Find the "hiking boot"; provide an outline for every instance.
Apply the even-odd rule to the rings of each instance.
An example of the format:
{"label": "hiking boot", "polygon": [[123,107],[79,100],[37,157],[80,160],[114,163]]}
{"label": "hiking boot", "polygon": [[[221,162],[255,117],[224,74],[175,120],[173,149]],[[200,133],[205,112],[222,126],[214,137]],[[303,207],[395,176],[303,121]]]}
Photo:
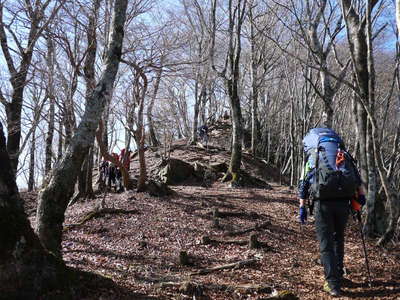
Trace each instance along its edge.
{"label": "hiking boot", "polygon": [[338,297],[341,296],[341,290],[338,288],[331,288],[328,283],[328,282],[325,281],[323,288],[323,290],[329,294],[330,295],[334,297]]}

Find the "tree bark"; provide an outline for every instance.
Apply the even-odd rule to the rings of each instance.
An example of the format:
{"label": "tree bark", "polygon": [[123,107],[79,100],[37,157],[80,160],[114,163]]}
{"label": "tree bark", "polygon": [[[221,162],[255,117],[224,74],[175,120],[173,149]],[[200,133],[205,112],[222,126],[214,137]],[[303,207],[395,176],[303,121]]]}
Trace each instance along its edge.
{"label": "tree bark", "polygon": [[[158,91],[161,80],[162,74],[162,67],[157,70],[153,93],[148,106],[147,109],[147,116],[149,131],[149,135],[150,145],[155,147],[160,146],[160,142],[158,140],[155,132],[155,128],[153,118],[153,110],[156,98],[157,98]],[[162,64],[163,58],[162,60],[161,58],[161,66]]]}
{"label": "tree bark", "polygon": [[14,178],[12,166],[6,148],[2,124],[0,122],[0,160],[2,163],[0,170],[0,229],[0,294],[3,299],[37,299],[51,289],[65,285],[65,281],[64,277],[65,267],[62,262],[46,252],[31,227],[23,208],[23,201],[20,197]]}
{"label": "tree bark", "polygon": [[249,11],[250,25],[250,32],[251,54],[251,68],[252,76],[251,78],[252,82],[251,105],[251,151],[253,156],[255,157],[258,144],[257,144],[259,136],[258,131],[259,124],[258,123],[258,99],[259,95],[258,72],[259,74],[258,68],[259,64],[257,59],[256,48],[256,36],[254,26],[255,21],[253,17],[253,7],[250,7]]}
{"label": "tree bark", "polygon": [[54,82],[54,66],[55,54],[54,43],[51,37],[48,35],[46,39],[47,43],[47,55],[46,59],[48,74],[48,91],[47,97],[49,100],[49,109],[48,113],[49,117],[48,122],[48,127],[46,139],[45,158],[45,175],[48,175],[51,169],[52,164],[53,152],[52,147],[54,134],[55,120],[55,105]]}
{"label": "tree bark", "polygon": [[397,33],[400,40],[400,0],[396,0],[396,15],[397,29]]}
{"label": "tree bark", "polygon": [[54,169],[48,185],[41,193],[39,197],[39,203],[37,211],[37,230],[40,240],[44,247],[58,256],[61,256],[62,227],[64,219],[64,214],[69,201],[74,191],[74,186],[83,161],[94,141],[96,131],[105,106],[108,94],[111,93],[113,85],[118,69],[121,56],[127,5],[127,0],[116,0],[113,13],[113,20],[111,36],[107,51],[104,69],[100,78],[87,102],[84,114],[75,134],[72,139],[71,143],[58,166]]}
{"label": "tree bark", "polygon": [[[33,191],[35,186],[35,161],[36,141],[36,128],[33,128],[31,144],[30,153],[29,175],[28,184],[28,191]],[[34,125],[35,127],[37,126],[35,125]]]}
{"label": "tree bark", "polygon": [[229,177],[233,186],[237,185],[239,180],[239,172],[241,164],[242,150],[243,124],[240,100],[238,89],[240,78],[241,37],[241,30],[245,15],[247,0],[239,0],[236,6],[233,5],[232,0],[228,1],[229,23],[228,31],[229,37],[227,56],[228,67],[219,72],[218,71],[214,63],[214,57],[216,21],[216,10],[217,4],[215,0],[212,6],[212,35],[210,51],[210,55],[213,69],[217,72],[219,76],[223,78],[225,83],[226,89],[228,93],[232,119],[232,133],[231,156],[230,163],[228,171],[223,179],[225,182]]}

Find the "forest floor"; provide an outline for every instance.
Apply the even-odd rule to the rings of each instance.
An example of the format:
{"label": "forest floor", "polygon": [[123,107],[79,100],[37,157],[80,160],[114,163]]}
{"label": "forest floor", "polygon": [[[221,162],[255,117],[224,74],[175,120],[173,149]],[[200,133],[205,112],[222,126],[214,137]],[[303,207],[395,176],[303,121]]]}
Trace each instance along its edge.
{"label": "forest floor", "polygon": [[[272,190],[257,188],[230,188],[227,183],[216,181],[209,187],[190,184],[172,186],[175,195],[159,198],[132,191],[102,194],[95,199],[77,203],[67,209],[62,247],[65,264],[73,269],[82,271],[75,299],[297,299],[330,299],[322,290],[324,280],[322,267],[318,263],[319,254],[313,222],[303,225],[298,223],[298,207],[295,190],[271,180],[267,182],[272,186]],[[357,223],[350,217],[346,233],[345,256],[346,278],[351,281],[343,288],[344,296],[340,299],[400,299],[400,247],[392,245],[386,250],[376,247],[373,240],[367,240],[367,247],[373,287],[368,286],[363,250]],[[120,209],[122,213],[104,213],[80,225],[75,225],[104,198],[107,208]],[[207,150],[193,152],[181,150],[172,152],[171,156],[194,161],[193,155],[207,159]],[[27,210],[34,223],[34,195],[23,194],[27,205]],[[256,233],[261,247],[251,250],[247,243],[251,233]],[[179,255],[185,250],[189,258],[188,266],[180,264]],[[213,211],[217,208],[221,214],[218,225],[214,222]],[[243,263],[216,271],[211,268],[239,262]],[[154,157],[148,159],[148,168],[157,163]],[[245,154],[244,161],[247,172],[250,165],[246,167],[247,159]],[[270,298],[277,293],[282,296]]]}

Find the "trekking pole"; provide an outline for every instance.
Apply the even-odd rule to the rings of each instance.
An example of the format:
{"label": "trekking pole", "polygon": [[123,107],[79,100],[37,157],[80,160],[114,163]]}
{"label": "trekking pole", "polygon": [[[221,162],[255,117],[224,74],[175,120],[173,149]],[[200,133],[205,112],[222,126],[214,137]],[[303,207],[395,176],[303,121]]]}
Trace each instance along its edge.
{"label": "trekking pole", "polygon": [[363,248],[365,260],[366,267],[368,275],[368,286],[372,288],[372,284],[370,271],[369,264],[366,247],[362,228],[361,215],[360,211],[356,210],[358,211],[354,211],[353,217],[355,215],[358,221],[359,225],[359,229],[363,246]]}

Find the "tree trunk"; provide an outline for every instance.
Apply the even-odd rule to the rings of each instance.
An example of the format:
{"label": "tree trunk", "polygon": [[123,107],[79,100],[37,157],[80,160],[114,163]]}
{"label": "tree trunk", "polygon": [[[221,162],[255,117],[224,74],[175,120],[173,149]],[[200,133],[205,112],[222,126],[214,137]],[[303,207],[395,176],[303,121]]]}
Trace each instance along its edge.
{"label": "tree trunk", "polygon": [[145,138],[145,133],[143,125],[141,128],[142,133],[138,136],[138,142],[139,140],[138,146],[139,166],[139,176],[138,180],[137,189],[138,192],[142,192],[146,190],[147,171],[146,167],[145,154],[144,144]]}
{"label": "tree trunk", "polygon": [[55,105],[54,82],[54,43],[51,37],[48,36],[46,40],[47,40],[47,48],[48,48],[46,60],[48,73],[48,94],[47,96],[49,100],[49,109],[48,113],[49,117],[48,122],[48,127],[46,139],[45,154],[45,175],[48,175],[51,169],[52,164],[53,152],[52,147],[54,134],[55,118]]}
{"label": "tree trunk", "polygon": [[256,47],[256,40],[254,28],[253,10],[251,6],[249,10],[250,24],[250,32],[251,54],[251,69],[252,75],[251,79],[252,81],[251,104],[251,151],[253,156],[256,157],[257,144],[259,136],[258,135],[258,98],[259,94],[258,83],[258,67],[259,65],[257,60]]}
{"label": "tree trunk", "polygon": [[233,82],[229,79],[227,84],[229,92],[230,104],[232,112],[232,134],[231,157],[228,172],[232,177],[231,183],[237,184],[239,179],[238,173],[240,169],[241,164],[242,152],[242,138],[243,134],[242,129],[243,129],[241,109],[239,96],[237,92],[237,86],[238,82]]}
{"label": "tree trunk", "polygon": [[11,164],[6,148],[2,124],[0,122],[0,160],[2,164],[0,171],[0,250],[0,290],[1,298],[6,299],[37,299],[48,291],[61,286],[65,286],[65,267],[62,262],[58,260],[53,256],[45,252],[39,240],[31,227],[23,208],[23,201],[20,197],[15,181]]}
{"label": "tree trunk", "polygon": [[396,16],[397,28],[398,32],[397,32],[399,39],[400,37],[400,0],[396,0]]}
{"label": "tree trunk", "polygon": [[56,169],[54,169],[48,185],[41,193],[39,197],[39,203],[37,211],[37,230],[40,240],[44,247],[58,256],[61,256],[61,251],[62,229],[66,207],[74,191],[74,187],[78,174],[89,148],[93,145],[95,134],[105,106],[108,94],[111,93],[113,85],[118,69],[121,54],[127,5],[127,0],[116,0],[114,7],[112,29],[110,42],[108,46],[104,70],[96,86],[87,102],[84,114],[68,149]]}
{"label": "tree trunk", "polygon": [[218,72],[214,63],[214,56],[216,21],[216,15],[217,1],[214,0],[212,6],[212,35],[210,53],[212,67],[224,80],[229,97],[229,101],[231,110],[232,122],[232,134],[231,157],[228,171],[223,179],[225,181],[231,178],[231,184],[234,186],[238,184],[242,155],[242,144],[243,130],[241,106],[238,90],[240,79],[241,36],[241,30],[245,15],[247,1],[238,1],[236,5],[233,5],[232,0],[228,0],[229,24],[228,32],[229,36],[229,44],[227,52],[227,56],[228,68],[225,68],[222,72]]}
{"label": "tree trunk", "polygon": [[[30,192],[34,190],[35,182],[35,161],[36,141],[36,128],[33,128],[32,135],[32,139],[30,151],[30,159],[29,172],[28,187],[28,191],[30,191]],[[37,126],[35,125],[34,125],[35,127]]]}
{"label": "tree trunk", "polygon": [[88,156],[87,157],[87,161],[86,178],[86,187],[85,194],[87,199],[94,199],[93,182],[93,166],[94,156],[93,145],[89,150]]}
{"label": "tree trunk", "polygon": [[361,149],[364,145],[367,151],[368,185],[367,210],[367,218],[364,228],[365,233],[372,236],[384,225],[385,216],[383,211],[377,209],[378,205],[376,196],[377,190],[377,184],[376,171],[378,171],[388,202],[387,207],[390,214],[389,224],[384,235],[379,242],[383,246],[393,235],[396,224],[399,214],[399,199],[394,190],[389,183],[380,152],[380,148],[378,142],[379,135],[375,118],[375,76],[373,56],[371,14],[373,8],[379,2],[376,0],[368,0],[366,6],[366,15],[362,18],[357,14],[350,0],[342,0],[342,11],[345,18],[349,42],[358,90],[359,101],[368,117],[368,121],[366,127],[366,145],[360,144]]}
{"label": "tree trunk", "polygon": [[197,77],[195,82],[194,95],[194,101],[195,101],[193,109],[193,122],[191,142],[194,144],[196,144],[198,139],[198,134],[197,130],[199,126],[198,124],[199,108],[200,103],[199,94],[199,74],[197,74]]}
{"label": "tree trunk", "polygon": [[58,137],[57,154],[57,161],[58,163],[61,159],[63,154],[63,122],[61,118],[59,120],[59,124],[58,133],[59,133]]}
{"label": "tree trunk", "polygon": [[[161,80],[162,74],[162,67],[157,70],[154,86],[153,94],[150,100],[150,102],[147,108],[147,116],[149,131],[149,135],[150,145],[156,147],[160,145],[160,143],[157,138],[155,131],[153,117],[153,110],[156,98],[157,98],[158,91]],[[164,59],[161,59],[161,65],[163,60]]]}
{"label": "tree trunk", "polygon": [[332,105],[334,94],[334,92],[331,86],[330,77],[327,73],[326,67],[325,69],[326,62],[321,63],[323,64],[320,74],[322,89],[323,100],[324,104],[323,119],[323,124],[325,127],[332,128],[333,122],[333,110]]}

